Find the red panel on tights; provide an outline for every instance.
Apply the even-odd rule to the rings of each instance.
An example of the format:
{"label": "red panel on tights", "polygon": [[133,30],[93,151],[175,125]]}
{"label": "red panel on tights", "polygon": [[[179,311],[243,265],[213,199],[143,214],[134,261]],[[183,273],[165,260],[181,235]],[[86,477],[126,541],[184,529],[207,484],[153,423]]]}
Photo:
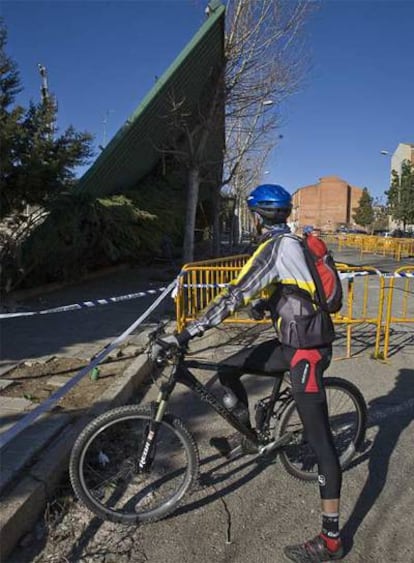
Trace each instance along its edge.
{"label": "red panel on tights", "polygon": [[319,392],[319,389],[316,376],[316,367],[321,358],[320,352],[316,349],[298,349],[295,353],[291,361],[291,368],[295,367],[300,361],[305,360],[309,365],[310,371],[307,383],[305,388],[305,392]]}

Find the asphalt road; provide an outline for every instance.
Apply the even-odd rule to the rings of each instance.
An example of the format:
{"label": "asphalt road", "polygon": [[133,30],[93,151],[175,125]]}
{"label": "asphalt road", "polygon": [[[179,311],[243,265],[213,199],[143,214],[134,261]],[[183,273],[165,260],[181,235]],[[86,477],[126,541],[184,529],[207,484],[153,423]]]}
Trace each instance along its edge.
{"label": "asphalt road", "polygon": [[[1,340],[0,371],[25,359],[38,359],[53,356],[66,356],[84,359],[90,358],[130,326],[154,301],[160,294],[160,288],[167,286],[177,273],[165,268],[148,268],[130,267],[79,283],[67,286],[36,297],[24,299],[14,303],[11,312],[23,312],[39,311],[87,302],[93,302],[96,306],[56,313],[1,319]],[[173,302],[170,295],[150,317],[149,322],[157,322],[165,317],[173,315]],[[145,294],[134,299],[107,304],[98,305],[98,300],[138,293]]]}

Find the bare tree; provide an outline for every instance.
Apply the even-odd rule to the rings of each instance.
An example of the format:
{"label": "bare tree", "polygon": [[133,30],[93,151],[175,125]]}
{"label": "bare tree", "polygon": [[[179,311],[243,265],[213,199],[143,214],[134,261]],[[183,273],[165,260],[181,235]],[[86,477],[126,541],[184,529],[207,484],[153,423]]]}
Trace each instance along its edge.
{"label": "bare tree", "polygon": [[302,33],[313,4],[304,0],[293,1],[281,0],[262,0],[255,2],[244,0],[230,0],[227,7],[226,38],[226,68],[225,73],[226,95],[226,132],[225,177],[222,182],[228,185],[234,199],[234,209],[237,227],[235,231],[236,242],[240,242],[241,230],[240,220],[245,206],[246,195],[261,178],[267,159],[276,146],[281,136],[278,132],[281,126],[280,107],[285,100],[299,89],[309,65]]}
{"label": "bare tree", "polygon": [[267,160],[272,147],[270,143],[256,152],[250,151],[249,155],[242,155],[236,170],[232,178],[231,187],[225,191],[232,201],[232,217],[229,234],[229,248],[236,246],[242,242],[243,230],[246,225],[246,215],[248,216],[246,201],[247,193],[252,187],[259,184],[264,166]]}
{"label": "bare tree", "polygon": [[[192,261],[194,256],[194,237],[200,185],[202,181],[211,185],[216,194],[213,200],[213,205],[219,201],[219,190],[222,184],[222,175],[221,164],[223,160],[222,150],[211,151],[211,142],[217,139],[217,128],[224,133],[223,94],[223,69],[215,69],[201,99],[198,102],[196,109],[190,109],[186,98],[173,91],[169,92],[166,115],[162,116],[169,141],[165,147],[156,147],[165,155],[172,155],[186,172],[186,192],[187,196],[184,241],[182,258],[184,263]],[[218,155],[213,161],[209,160],[214,152]]]}
{"label": "bare tree", "polygon": [[[235,200],[235,214],[240,217],[246,192],[260,179],[267,158],[278,142],[277,131],[280,127],[280,105],[299,88],[307,67],[307,59],[304,53],[302,31],[312,5],[308,0],[229,0],[227,4],[224,65],[212,74],[207,99],[194,111],[188,111],[186,100],[171,93],[169,111],[165,118],[168,125],[174,132],[172,145],[161,150],[175,156],[187,169],[187,209],[183,256],[185,263],[193,259],[195,217],[198,202],[200,182],[210,182],[214,209],[213,234],[213,252],[218,255],[220,241],[219,211],[221,187],[226,186]],[[213,136],[217,137],[217,131],[223,129],[223,121],[225,125],[225,153],[219,156],[223,163],[222,178],[217,178],[217,162],[209,162],[207,147]],[[215,170],[215,177],[211,177],[210,170]]]}

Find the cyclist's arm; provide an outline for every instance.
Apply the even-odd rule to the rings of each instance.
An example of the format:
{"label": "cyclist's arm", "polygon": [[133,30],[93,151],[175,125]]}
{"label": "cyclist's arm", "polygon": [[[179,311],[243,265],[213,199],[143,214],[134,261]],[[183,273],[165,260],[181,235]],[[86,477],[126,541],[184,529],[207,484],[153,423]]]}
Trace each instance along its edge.
{"label": "cyclist's arm", "polygon": [[236,279],[230,282],[229,286],[218,295],[202,316],[187,326],[185,330],[192,336],[200,335],[206,330],[218,325],[228,316],[234,313],[236,310],[245,305],[261,291],[279,278],[276,266],[277,260],[278,242],[273,239],[265,242],[260,246],[245,265]]}

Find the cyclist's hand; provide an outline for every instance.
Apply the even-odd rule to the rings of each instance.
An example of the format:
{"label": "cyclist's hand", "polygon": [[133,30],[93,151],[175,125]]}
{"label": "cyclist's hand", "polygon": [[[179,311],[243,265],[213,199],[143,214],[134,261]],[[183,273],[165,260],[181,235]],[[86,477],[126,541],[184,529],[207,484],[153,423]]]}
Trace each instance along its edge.
{"label": "cyclist's hand", "polygon": [[254,320],[258,321],[263,320],[265,316],[265,312],[267,308],[267,302],[264,300],[257,300],[250,305],[249,314],[250,317]]}
{"label": "cyclist's hand", "polygon": [[174,347],[178,347],[179,343],[175,335],[168,335],[163,337],[156,340],[152,346],[151,351],[151,359],[155,362],[162,352],[165,352],[170,349]]}
{"label": "cyclist's hand", "polygon": [[189,340],[191,336],[185,330],[180,333],[176,335],[168,335],[157,339],[152,346],[150,356],[153,361],[156,361],[160,354],[166,352],[172,348],[177,348],[181,346],[186,344]]}

